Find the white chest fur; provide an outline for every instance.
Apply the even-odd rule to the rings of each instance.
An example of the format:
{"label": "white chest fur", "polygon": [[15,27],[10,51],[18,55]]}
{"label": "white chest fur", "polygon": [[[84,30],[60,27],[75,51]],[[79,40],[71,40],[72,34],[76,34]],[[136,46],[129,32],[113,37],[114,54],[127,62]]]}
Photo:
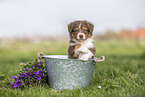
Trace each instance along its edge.
{"label": "white chest fur", "polygon": [[80,42],[78,43],[82,45],[82,47],[90,48],[94,47],[93,41],[94,42],[92,38],[90,38],[88,39],[87,40],[83,42]]}
{"label": "white chest fur", "polygon": [[81,44],[81,47],[79,49],[75,50],[75,54],[78,55],[78,59],[85,60],[89,60],[87,59],[92,58],[93,54],[89,49],[89,48],[93,48],[94,46],[93,42],[94,42],[92,38],[87,39],[86,41],[77,43],[77,44]]}

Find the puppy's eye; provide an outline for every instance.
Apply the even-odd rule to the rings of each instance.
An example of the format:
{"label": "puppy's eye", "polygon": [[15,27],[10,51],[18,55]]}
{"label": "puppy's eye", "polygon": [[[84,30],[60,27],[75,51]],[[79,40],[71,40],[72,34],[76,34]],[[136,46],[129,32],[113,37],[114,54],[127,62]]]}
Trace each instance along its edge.
{"label": "puppy's eye", "polygon": [[79,30],[73,30],[73,32],[79,32]]}
{"label": "puppy's eye", "polygon": [[82,30],[85,31],[87,31],[87,29]]}

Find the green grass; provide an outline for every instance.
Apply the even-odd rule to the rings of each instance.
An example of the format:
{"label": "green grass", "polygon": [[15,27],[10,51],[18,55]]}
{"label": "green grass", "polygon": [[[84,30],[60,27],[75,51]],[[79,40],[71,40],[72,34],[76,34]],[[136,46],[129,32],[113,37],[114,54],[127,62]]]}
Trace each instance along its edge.
{"label": "green grass", "polygon": [[[27,62],[33,59],[35,59],[38,52],[43,52],[46,54],[54,54],[61,55],[61,54],[65,55],[67,50],[68,42],[51,42],[51,41],[40,43],[34,44],[32,43],[18,42],[14,44],[8,45],[0,45],[0,97],[107,97],[145,97],[145,41],[123,41],[119,40],[115,41],[97,41],[96,39],[95,43],[96,49],[97,47],[97,52],[96,57],[99,57],[103,55],[106,57],[106,61],[102,62],[96,64],[94,72],[91,83],[89,87],[76,89],[72,90],[52,91],[52,88],[49,88],[47,83],[43,83],[39,86],[30,87],[26,87],[23,89],[12,89],[9,82],[9,79],[13,76],[18,74],[19,63],[23,62]],[[99,89],[98,90],[98,86],[100,86],[103,88]]]}

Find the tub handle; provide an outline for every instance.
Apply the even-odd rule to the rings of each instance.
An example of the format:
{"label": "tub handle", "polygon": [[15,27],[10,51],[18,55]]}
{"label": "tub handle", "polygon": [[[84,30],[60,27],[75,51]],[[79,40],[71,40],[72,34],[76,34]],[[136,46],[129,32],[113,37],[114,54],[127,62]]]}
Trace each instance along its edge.
{"label": "tub handle", "polygon": [[39,61],[43,58],[43,57],[45,54],[41,52],[40,51],[37,55],[38,62]]}
{"label": "tub handle", "polygon": [[101,62],[105,60],[105,56],[102,56],[98,59],[94,59],[95,62]]}

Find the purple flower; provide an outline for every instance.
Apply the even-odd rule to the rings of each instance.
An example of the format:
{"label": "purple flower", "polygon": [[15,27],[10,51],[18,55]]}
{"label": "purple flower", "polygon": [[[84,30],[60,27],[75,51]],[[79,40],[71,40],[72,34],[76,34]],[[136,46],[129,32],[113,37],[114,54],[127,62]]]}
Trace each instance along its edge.
{"label": "purple flower", "polygon": [[16,80],[17,76],[11,76],[11,78],[15,78]]}
{"label": "purple flower", "polygon": [[28,71],[29,76],[31,76],[33,75],[29,72]]}
{"label": "purple flower", "polygon": [[16,88],[21,86],[19,85],[23,85],[23,83],[16,83],[18,82],[10,84],[14,87],[11,88]]}
{"label": "purple flower", "polygon": [[35,71],[33,74],[37,75],[40,74],[38,70],[35,74]]}
{"label": "purple flower", "polygon": [[25,74],[23,73],[18,76],[23,77],[24,77]]}
{"label": "purple flower", "polygon": [[39,72],[40,73],[42,73],[41,69]]}
{"label": "purple flower", "polygon": [[39,81],[38,85],[40,85],[41,81]]}
{"label": "purple flower", "polygon": [[19,86],[23,85],[23,82],[22,84],[19,78],[17,80],[16,76],[12,76],[12,78],[15,78],[16,82],[17,83],[15,83],[11,81],[10,82],[12,86],[12,88],[21,87]]}
{"label": "purple flower", "polygon": [[39,63],[42,65],[44,63],[40,61]]}
{"label": "purple flower", "polygon": [[30,71],[30,69],[28,68],[25,70]]}
{"label": "purple flower", "polygon": [[28,77],[28,74],[27,73],[23,73],[18,75],[20,76],[18,77],[25,77],[23,76]]}
{"label": "purple flower", "polygon": [[41,78],[41,76],[36,76],[38,77],[33,77],[36,78],[39,82]]}
{"label": "purple flower", "polygon": [[21,82],[20,79],[16,79],[17,83],[20,83]]}
{"label": "purple flower", "polygon": [[14,88],[18,87],[17,84],[12,83],[11,86],[12,84],[12,88]]}
{"label": "purple flower", "polygon": [[23,81],[26,79],[28,78],[24,78]]}
{"label": "purple flower", "polygon": [[20,85],[23,85],[23,83],[20,83]]}
{"label": "purple flower", "polygon": [[12,86],[12,88],[18,88],[23,86],[21,85],[26,85],[31,86],[32,83],[37,83],[39,86],[41,83],[41,78],[42,80],[45,76],[46,78],[46,69],[42,64],[44,63],[40,61],[40,62],[33,60],[32,61],[27,63],[27,66],[25,62],[24,64],[25,65],[23,65],[18,69],[20,70],[18,76],[12,76],[10,77],[14,79],[14,81],[11,80],[10,83]]}
{"label": "purple flower", "polygon": [[39,64],[36,64],[37,67]]}

